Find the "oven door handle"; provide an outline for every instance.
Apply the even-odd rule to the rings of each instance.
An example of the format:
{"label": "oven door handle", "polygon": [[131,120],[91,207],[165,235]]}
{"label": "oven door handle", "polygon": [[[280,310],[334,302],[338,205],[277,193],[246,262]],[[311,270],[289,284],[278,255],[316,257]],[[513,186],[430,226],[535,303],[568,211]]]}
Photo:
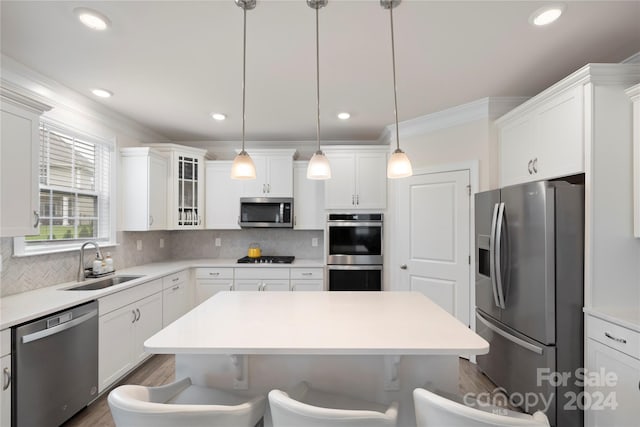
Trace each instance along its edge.
{"label": "oven door handle", "polygon": [[363,226],[370,227],[382,227],[383,223],[378,221],[370,222],[364,222],[342,221],[328,221],[327,223],[329,227],[359,227]]}
{"label": "oven door handle", "polygon": [[329,270],[382,270],[383,266],[381,265],[329,265],[327,266]]}
{"label": "oven door handle", "polygon": [[53,327],[29,334],[22,337],[23,344],[31,342],[56,334],[85,322],[86,321],[96,316],[97,314],[97,310],[94,310],[72,320]]}

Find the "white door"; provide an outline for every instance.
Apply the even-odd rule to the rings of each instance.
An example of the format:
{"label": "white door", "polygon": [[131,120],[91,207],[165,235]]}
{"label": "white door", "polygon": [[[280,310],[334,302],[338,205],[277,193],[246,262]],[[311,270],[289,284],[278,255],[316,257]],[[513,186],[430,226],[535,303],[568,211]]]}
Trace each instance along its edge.
{"label": "white door", "polygon": [[470,175],[469,169],[457,171],[421,174],[404,179],[398,184],[398,218],[399,236],[398,243],[399,265],[393,268],[400,268],[400,274],[395,276],[400,278],[402,289],[421,292],[438,304],[465,324],[469,326],[470,270],[469,258],[470,224],[470,197],[469,193]]}

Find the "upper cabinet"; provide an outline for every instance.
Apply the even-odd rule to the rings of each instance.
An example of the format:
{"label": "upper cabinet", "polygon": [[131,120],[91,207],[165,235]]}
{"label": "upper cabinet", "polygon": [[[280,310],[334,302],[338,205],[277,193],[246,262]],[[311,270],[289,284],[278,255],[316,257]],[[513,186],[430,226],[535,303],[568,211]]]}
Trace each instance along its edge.
{"label": "upper cabinet", "polygon": [[207,229],[240,229],[239,222],[239,201],[243,186],[243,181],[230,178],[232,161],[206,161],[206,219],[205,224]]}
{"label": "upper cabinet", "polygon": [[500,173],[501,186],[552,178],[584,172],[584,144],[583,140],[585,109],[583,85],[579,84],[557,91],[531,108],[522,110],[520,114],[510,113],[497,122],[499,131]]}
{"label": "upper cabinet", "polygon": [[298,229],[323,230],[325,226],[324,203],[324,180],[313,180],[306,177],[308,161],[293,161],[294,189],[294,229]]}
{"label": "upper cabinet", "polygon": [[121,149],[121,162],[123,217],[122,230],[129,231],[161,230],[167,228],[167,197],[168,175],[168,159],[149,147],[129,147]]}
{"label": "upper cabinet", "polygon": [[387,182],[386,173],[387,151],[386,147],[344,146],[340,147],[322,147],[330,163],[332,178],[325,182],[325,209],[347,209],[351,210],[366,209],[386,209]]}
{"label": "upper cabinet", "polygon": [[0,124],[1,131],[0,144],[0,236],[21,236],[38,234],[39,218],[39,117],[44,112],[50,110],[49,106],[0,86],[1,115]]}
{"label": "upper cabinet", "polygon": [[249,153],[256,167],[256,180],[245,180],[242,193],[243,197],[293,197],[293,158],[296,150],[285,150],[273,149],[271,150],[254,150]]}
{"label": "upper cabinet", "polygon": [[150,144],[153,148],[164,156],[168,161],[167,215],[167,228],[175,230],[184,229],[204,229],[204,175],[206,150],[173,144]]}

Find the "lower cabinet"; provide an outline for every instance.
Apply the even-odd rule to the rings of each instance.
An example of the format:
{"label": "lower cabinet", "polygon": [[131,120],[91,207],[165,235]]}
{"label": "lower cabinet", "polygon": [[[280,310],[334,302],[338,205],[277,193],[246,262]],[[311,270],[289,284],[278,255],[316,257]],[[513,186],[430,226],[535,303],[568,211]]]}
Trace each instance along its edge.
{"label": "lower cabinet", "polygon": [[0,392],[0,426],[11,426],[11,384],[12,380],[11,373],[11,355],[7,354],[0,358],[0,369],[2,373],[2,388]]}
{"label": "lower cabinet", "polygon": [[158,280],[99,299],[100,308],[118,306],[118,301],[127,301],[130,296],[138,296],[141,292],[150,290],[154,293],[136,301],[107,312],[100,311],[99,326],[99,392],[103,391],[148,356],[143,347],[144,341],[162,328],[163,303],[162,280]]}
{"label": "lower cabinet", "polygon": [[164,277],[163,279],[163,309],[162,320],[163,328],[188,312],[193,306],[193,295],[191,283],[189,279],[190,274],[189,271],[184,271]]}
{"label": "lower cabinet", "polygon": [[324,291],[324,272],[323,268],[291,268],[291,291]]}
{"label": "lower cabinet", "polygon": [[196,306],[213,296],[217,293],[223,291],[232,291],[234,283],[234,268],[196,268]]}
{"label": "lower cabinet", "polygon": [[[638,409],[640,405],[640,333],[632,331],[602,320],[591,317],[588,321],[587,358],[587,367],[588,376],[585,382],[585,425],[590,427],[605,426],[632,426],[638,424]],[[607,341],[611,341],[612,346],[605,345]]]}
{"label": "lower cabinet", "polygon": [[289,268],[237,268],[235,271],[234,289],[237,291],[290,291]]}

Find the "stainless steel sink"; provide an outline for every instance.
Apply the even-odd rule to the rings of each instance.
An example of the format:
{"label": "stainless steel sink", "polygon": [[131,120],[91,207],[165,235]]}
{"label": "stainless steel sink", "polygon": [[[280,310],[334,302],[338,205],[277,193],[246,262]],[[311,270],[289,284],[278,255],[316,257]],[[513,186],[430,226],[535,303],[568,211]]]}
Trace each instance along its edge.
{"label": "stainless steel sink", "polygon": [[99,280],[93,282],[64,289],[66,290],[97,290],[102,289],[123,283],[142,277],[144,277],[140,275],[123,275],[119,276],[115,276]]}

